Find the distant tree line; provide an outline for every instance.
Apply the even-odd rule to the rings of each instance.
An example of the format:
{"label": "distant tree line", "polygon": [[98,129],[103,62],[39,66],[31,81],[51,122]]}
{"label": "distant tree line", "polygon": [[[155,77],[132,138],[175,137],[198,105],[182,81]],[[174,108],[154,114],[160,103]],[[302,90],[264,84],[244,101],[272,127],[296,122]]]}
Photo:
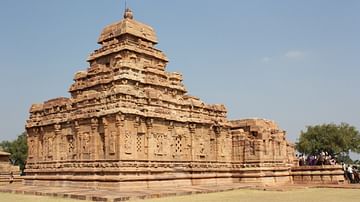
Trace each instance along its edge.
{"label": "distant tree line", "polygon": [[301,131],[300,137],[296,143],[296,147],[297,151],[306,155],[313,155],[323,151],[328,153],[333,157],[335,157],[338,162],[351,163],[359,163],[359,161],[353,162],[350,157],[349,152],[360,153],[360,133],[355,127],[345,123],[337,124],[332,123],[328,124],[324,124],[311,126],[307,126],[306,131]]}

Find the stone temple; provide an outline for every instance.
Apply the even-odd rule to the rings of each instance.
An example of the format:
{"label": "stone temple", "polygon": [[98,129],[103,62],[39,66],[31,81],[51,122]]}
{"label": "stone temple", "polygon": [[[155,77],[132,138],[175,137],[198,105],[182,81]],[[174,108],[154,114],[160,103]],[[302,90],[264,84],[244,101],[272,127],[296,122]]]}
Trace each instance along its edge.
{"label": "stone temple", "polygon": [[[0,186],[8,184],[9,182],[10,175],[14,175],[12,176],[17,177],[20,175],[20,170],[18,166],[15,166],[10,163],[10,155],[12,154],[3,151],[3,150],[0,146]],[[21,179],[16,179],[14,178],[15,181],[19,181]]]}
{"label": "stone temple", "polygon": [[182,186],[208,184],[251,183],[269,184],[280,183],[290,183],[295,179],[291,170],[295,163],[294,145],[287,141],[285,131],[281,130],[274,121],[261,119],[227,120],[227,109],[221,104],[207,104],[196,97],[189,95],[182,81],[182,74],[165,71],[168,60],[165,54],[156,48],[158,41],[154,28],[133,19],[131,9],[126,9],[122,20],[104,28],[98,40],[101,47],[89,55],[89,67],[84,71],[77,72],[74,77],[74,81],[69,90],[71,98],[62,97],[49,100],[41,104],[32,104],[26,126],[29,147],[26,171],[25,184],[36,185],[70,186],[104,188],[139,188],[169,186]]}

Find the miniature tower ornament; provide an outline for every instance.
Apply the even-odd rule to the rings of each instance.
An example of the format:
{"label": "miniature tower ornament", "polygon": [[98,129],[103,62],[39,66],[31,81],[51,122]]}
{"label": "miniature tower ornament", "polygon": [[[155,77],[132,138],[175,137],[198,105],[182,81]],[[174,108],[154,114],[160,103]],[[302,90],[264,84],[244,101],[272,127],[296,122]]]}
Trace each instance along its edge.
{"label": "miniature tower ornament", "polygon": [[133,19],[133,13],[130,8],[126,8],[124,14],[124,18],[127,19]]}

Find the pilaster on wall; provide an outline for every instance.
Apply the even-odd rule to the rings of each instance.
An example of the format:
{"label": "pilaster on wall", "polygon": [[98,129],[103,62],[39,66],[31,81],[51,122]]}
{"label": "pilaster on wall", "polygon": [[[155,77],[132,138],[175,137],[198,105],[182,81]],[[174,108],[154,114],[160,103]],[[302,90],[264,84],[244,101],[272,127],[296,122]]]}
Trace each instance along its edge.
{"label": "pilaster on wall", "polygon": [[197,128],[196,123],[189,123],[188,127],[189,127],[190,143],[189,150],[190,148],[190,161],[192,161],[196,158],[195,155],[196,155],[195,152],[194,148],[195,142],[194,144],[195,139],[195,135],[196,129]]}
{"label": "pilaster on wall", "polygon": [[62,147],[61,149],[61,144],[63,140],[62,139],[62,132],[61,130],[62,128],[60,124],[56,124],[54,125],[55,133],[55,138],[54,136],[55,142],[54,140],[55,144],[55,150],[53,155],[55,158],[55,160],[60,160],[61,158],[61,153]]}
{"label": "pilaster on wall", "polygon": [[[74,135],[73,137],[69,137],[68,136],[69,146],[71,146],[72,143],[73,145],[72,153],[74,153],[70,155],[74,156],[71,158],[78,159],[79,161],[81,153],[80,146],[80,130],[79,121],[77,120],[75,120],[73,124],[74,131]],[[70,150],[72,148],[69,148],[69,149]],[[73,139],[71,140],[70,138],[71,138]]]}
{"label": "pilaster on wall", "polygon": [[124,136],[125,132],[124,124],[125,120],[125,115],[119,113],[115,115],[115,125],[117,129],[117,142],[116,153],[117,159],[121,160],[122,159],[122,155],[123,151],[121,148],[121,146],[123,143]]}
{"label": "pilaster on wall", "polygon": [[90,159],[95,160],[99,159],[100,140],[100,135],[98,129],[99,124],[98,123],[98,119],[96,118],[92,118],[91,121],[91,134],[92,144],[90,156]]}
{"label": "pilaster on wall", "polygon": [[101,120],[102,125],[100,127],[100,135],[101,143],[100,147],[102,154],[103,155],[101,155],[103,159],[111,159],[111,152],[110,152],[113,142],[114,144],[115,138],[115,136],[113,139],[112,135],[109,130],[109,122],[107,118],[106,117],[102,117],[102,122]]}
{"label": "pilaster on wall", "polygon": [[147,120],[145,121],[146,129],[144,140],[144,149],[145,155],[147,160],[149,161],[151,159],[150,155],[151,157],[151,150],[150,146],[151,148],[150,142],[151,142],[150,138],[151,140],[151,135],[153,131],[153,124],[154,120],[152,118],[151,120]]}
{"label": "pilaster on wall", "polygon": [[36,162],[38,154],[38,143],[39,139],[38,132],[38,128],[33,128],[31,129],[27,129],[27,137],[28,153],[28,157],[27,161],[30,162]]}

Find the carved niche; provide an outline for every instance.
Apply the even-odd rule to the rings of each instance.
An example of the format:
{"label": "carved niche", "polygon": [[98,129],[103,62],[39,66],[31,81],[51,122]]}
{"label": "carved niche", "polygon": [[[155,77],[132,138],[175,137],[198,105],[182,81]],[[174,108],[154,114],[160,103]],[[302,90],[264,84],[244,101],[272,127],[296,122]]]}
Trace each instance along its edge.
{"label": "carved niche", "polygon": [[111,154],[115,154],[116,152],[116,133],[115,131],[111,131],[111,133],[109,135],[109,153]]}
{"label": "carved niche", "polygon": [[255,140],[249,140],[249,154],[253,155],[257,154],[254,152],[256,151],[255,148]]}
{"label": "carved niche", "polygon": [[206,154],[205,153],[206,147],[205,149],[205,144],[202,140],[199,144],[199,151],[198,149],[199,153],[198,153],[200,157],[201,158],[205,158]]}
{"label": "carved niche", "polygon": [[132,137],[130,133],[130,131],[126,131],[125,133],[124,144],[124,148],[125,154],[131,154],[132,152]]}
{"label": "carved niche", "polygon": [[210,138],[210,154],[213,154],[213,156],[216,156],[217,151],[216,146],[216,139],[214,138]]}
{"label": "carved niche", "polygon": [[90,158],[90,154],[91,142],[90,133],[88,132],[83,132],[80,137],[80,143],[81,147],[80,148],[82,156],[84,159],[88,159]]}
{"label": "carved niche", "polygon": [[28,144],[29,150],[29,154],[28,154],[30,158],[33,158],[35,155],[35,142],[33,138],[29,138]]}
{"label": "carved niche", "polygon": [[195,148],[193,148],[196,153],[195,153],[198,158],[203,159],[206,157],[206,152],[207,154],[206,148],[207,146],[205,145],[209,145],[207,141],[208,136],[204,135],[201,133],[195,135],[195,142],[192,144],[196,145]]}
{"label": "carved niche", "polygon": [[226,156],[227,155],[226,142],[227,144],[226,137],[222,137],[221,139],[220,137],[220,153],[222,157]]}
{"label": "carved niche", "polygon": [[75,149],[75,139],[73,135],[68,135],[66,136],[67,142],[67,153],[68,159],[75,159],[76,154]]}
{"label": "carved niche", "polygon": [[166,155],[165,154],[166,135],[162,133],[153,133],[153,135],[155,142],[154,154],[160,156]]}
{"label": "carved niche", "polygon": [[48,136],[46,137],[45,138],[46,152],[45,150],[46,156],[47,158],[51,158],[53,155],[53,149],[54,143],[53,145],[54,139],[52,136]]}

